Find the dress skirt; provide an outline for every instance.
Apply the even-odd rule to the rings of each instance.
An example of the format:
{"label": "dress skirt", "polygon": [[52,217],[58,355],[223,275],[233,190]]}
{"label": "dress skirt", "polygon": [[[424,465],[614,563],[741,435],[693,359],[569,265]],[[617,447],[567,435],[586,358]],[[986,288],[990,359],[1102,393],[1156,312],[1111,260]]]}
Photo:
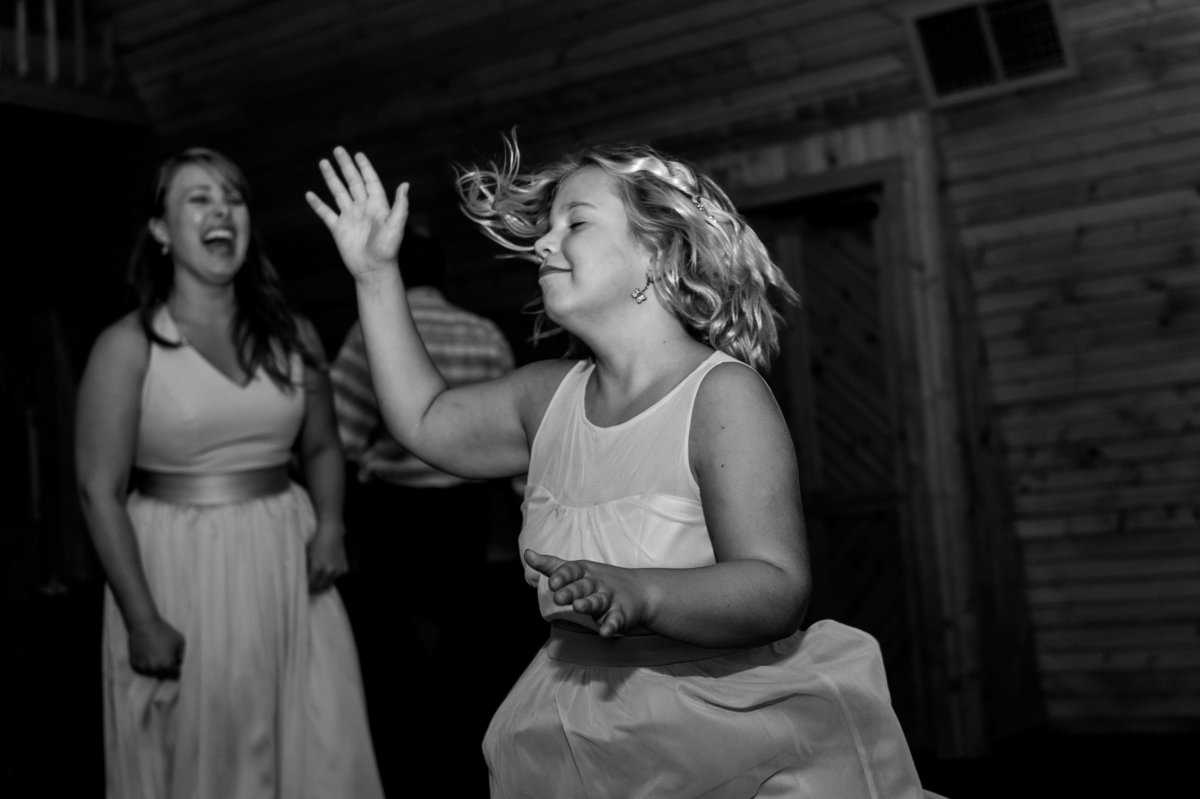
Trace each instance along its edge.
{"label": "dress skirt", "polygon": [[833,621],[823,621],[769,645],[706,657],[694,649],[672,657],[671,643],[636,645],[627,659],[639,665],[615,665],[623,658],[604,654],[604,638],[555,630],[512,689],[491,722],[484,743],[494,798],[538,797],[543,799],[608,798],[788,797],[792,799],[919,799],[924,795],[903,733],[892,709],[879,647],[870,635]]}
{"label": "dress skirt", "polygon": [[182,633],[186,643],[179,680],[159,680],[134,674],[129,663],[126,628],[110,592],[106,599],[103,654],[105,744],[108,799],[371,799],[382,796],[369,730],[355,644],[341,599],[334,588],[312,597],[307,588],[306,545],[316,530],[315,514],[306,491],[294,484],[284,493],[220,506],[177,506],[134,493],[127,503],[149,586],[162,616]]}

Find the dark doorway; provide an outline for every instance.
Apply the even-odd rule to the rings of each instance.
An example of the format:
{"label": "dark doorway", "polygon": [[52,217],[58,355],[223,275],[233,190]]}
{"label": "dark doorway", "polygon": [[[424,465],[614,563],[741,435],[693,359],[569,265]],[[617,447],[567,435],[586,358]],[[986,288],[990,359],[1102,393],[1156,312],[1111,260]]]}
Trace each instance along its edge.
{"label": "dark doorway", "polygon": [[0,103],[0,125],[9,154],[0,213],[5,234],[4,279],[0,300],[0,582],[4,618],[10,621],[0,680],[9,690],[0,747],[0,776],[6,795],[103,796],[103,758],[100,659],[102,581],[80,513],[74,484],[73,415],[76,384],[95,335],[125,309],[124,260],[145,212],[139,198],[149,178],[141,166],[151,137],[146,127]]}
{"label": "dark doorway", "polygon": [[883,185],[868,185],[757,207],[747,216],[802,298],[802,306],[789,312],[781,351],[769,380],[787,418],[797,450],[813,568],[814,594],[807,621],[831,618],[866,631],[880,641],[895,709],[914,745],[923,740],[929,718],[923,711],[916,588],[907,548],[914,486],[906,470],[907,455],[902,380],[898,379],[899,343],[907,334],[896,312],[898,301],[891,248],[895,238],[887,226]]}

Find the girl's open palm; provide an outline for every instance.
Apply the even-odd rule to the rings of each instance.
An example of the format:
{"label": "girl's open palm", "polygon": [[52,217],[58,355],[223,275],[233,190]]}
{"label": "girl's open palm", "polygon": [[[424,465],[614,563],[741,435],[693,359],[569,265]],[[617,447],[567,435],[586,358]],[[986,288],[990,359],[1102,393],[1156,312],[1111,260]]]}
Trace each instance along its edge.
{"label": "girl's open palm", "polygon": [[314,211],[330,230],[340,254],[348,269],[355,278],[366,277],[378,271],[395,266],[408,212],[408,183],[403,183],[397,188],[394,203],[390,206],[382,183],[366,156],[360,152],[352,159],[344,147],[333,150],[341,175],[326,158],[319,162],[320,169],[338,210],[334,211],[313,192],[306,192],[305,198]]}

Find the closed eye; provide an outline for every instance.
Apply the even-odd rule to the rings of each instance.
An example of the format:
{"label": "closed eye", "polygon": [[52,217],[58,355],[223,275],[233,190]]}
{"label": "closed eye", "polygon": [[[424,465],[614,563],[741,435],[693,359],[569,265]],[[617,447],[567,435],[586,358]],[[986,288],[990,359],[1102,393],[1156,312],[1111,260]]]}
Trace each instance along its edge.
{"label": "closed eye", "polygon": [[[206,193],[193,195],[188,197],[187,202],[195,204],[206,204],[214,201],[213,196]],[[245,205],[245,199],[241,194],[231,193],[226,196],[226,202],[232,206],[241,206]]]}

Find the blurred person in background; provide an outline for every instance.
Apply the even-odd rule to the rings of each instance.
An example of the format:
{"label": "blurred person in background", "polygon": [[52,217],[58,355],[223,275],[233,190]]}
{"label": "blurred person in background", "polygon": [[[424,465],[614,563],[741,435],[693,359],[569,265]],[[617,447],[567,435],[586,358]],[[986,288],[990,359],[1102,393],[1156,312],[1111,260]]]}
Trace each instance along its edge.
{"label": "blurred person in background", "polygon": [[[346,569],[343,517],[344,462],[337,436],[330,384],[319,341],[310,324],[289,308],[252,225],[250,189],[240,168],[216,151],[195,147],[171,157],[159,168],[148,221],[132,253],[131,274],[140,307],[104,330],[95,343],[81,383],[76,420],[77,470],[83,509],[109,588],[104,611],[103,686],[107,793],[113,799],[368,799],[383,796],[369,732],[354,639],[334,582]],[[300,462],[303,486],[291,477],[292,462]]]}

